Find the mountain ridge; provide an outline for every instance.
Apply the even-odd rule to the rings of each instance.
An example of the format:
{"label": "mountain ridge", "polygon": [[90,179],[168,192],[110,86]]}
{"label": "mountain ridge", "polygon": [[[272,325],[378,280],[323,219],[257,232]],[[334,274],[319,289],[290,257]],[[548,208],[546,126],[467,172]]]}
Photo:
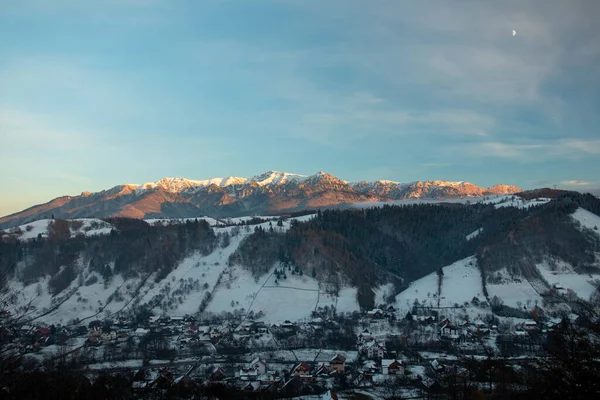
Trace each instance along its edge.
{"label": "mountain ridge", "polygon": [[483,188],[466,181],[455,182],[439,180],[430,180],[405,183],[388,180],[349,182],[322,171],[312,175],[303,175],[272,170],[247,178],[233,176],[200,180],[172,177],[166,177],[154,182],[139,184],[122,184],[96,193],[84,192],[77,196],[62,196],[52,200],[0,218],[0,230],[45,217],[68,218],[121,216],[140,218],[163,218],[196,217],[208,215],[219,217],[259,214],[271,214],[300,211],[305,209],[336,206],[343,204],[378,201],[389,201],[420,198],[429,199],[457,198],[519,193],[521,189],[512,185],[499,184],[488,188]]}

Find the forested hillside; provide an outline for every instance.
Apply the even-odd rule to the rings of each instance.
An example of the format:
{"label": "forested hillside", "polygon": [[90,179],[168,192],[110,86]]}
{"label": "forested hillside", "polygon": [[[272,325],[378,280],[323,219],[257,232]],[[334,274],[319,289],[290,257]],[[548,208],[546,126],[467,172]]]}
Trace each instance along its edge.
{"label": "forested hillside", "polygon": [[[596,268],[594,252],[599,250],[598,235],[580,227],[570,216],[579,206],[598,213],[600,200],[592,196],[569,192],[546,204],[528,208],[503,207],[497,208],[491,204],[458,204],[414,205],[401,207],[389,206],[356,211],[331,210],[320,212],[310,221],[293,225],[289,231],[281,233],[274,229],[258,229],[244,241],[231,257],[229,262],[245,265],[256,275],[264,274],[274,262],[279,261],[286,265],[289,273],[309,273],[323,281],[344,282],[359,288],[359,301],[363,307],[373,306],[373,286],[391,281],[395,282],[398,292],[415,280],[469,255],[477,254],[483,271],[492,271],[505,267],[514,275],[527,275],[543,255],[553,256],[577,267],[582,273]],[[475,231],[479,233],[469,239],[468,235]]]}
{"label": "forested hillside", "polygon": [[212,252],[218,242],[216,235],[206,221],[202,220],[187,221],[186,223],[165,225],[161,224],[151,225],[142,220],[122,218],[105,219],[115,227],[108,235],[100,235],[89,237],[81,235],[72,236],[70,232],[71,225],[79,222],[58,219],[50,222],[48,238],[39,238],[28,241],[13,240],[7,235],[0,243],[0,266],[3,272],[3,278],[16,274],[19,279],[26,283],[34,282],[45,276],[50,276],[49,287],[51,293],[57,294],[67,287],[78,276],[80,267],[89,265],[89,271],[107,280],[114,274],[120,274],[126,277],[147,275],[156,272],[156,281],[164,278],[177,264],[180,260],[194,251],[199,251],[206,255]]}
{"label": "forested hillside", "polygon": [[[595,230],[581,227],[571,215],[579,208],[600,214],[600,200],[593,196],[566,192],[548,202],[529,207],[500,207],[494,203],[387,206],[361,210],[326,210],[303,222],[293,219],[284,230],[283,217],[278,221],[259,220],[260,224],[236,248],[232,248],[228,264],[245,266],[257,278],[278,266],[274,274],[280,280],[291,274],[305,274],[317,279],[326,290],[336,294],[344,286],[357,287],[360,306],[367,308],[374,305],[374,287],[393,282],[397,294],[413,281],[469,256],[476,255],[484,282],[498,271],[506,269],[511,276],[531,277],[537,271],[535,265],[548,257],[568,263],[579,273],[597,273],[597,254],[600,250],[599,236]],[[109,280],[118,273],[125,279],[136,277],[161,281],[186,257],[197,251],[205,255],[212,253],[219,243],[228,247],[230,233],[223,231],[221,239],[204,219],[151,225],[142,220],[122,218],[105,219],[113,228],[110,234],[93,236],[74,234],[80,221],[56,219],[50,222],[47,236],[21,241],[6,233],[0,242],[0,265],[3,279],[11,276],[28,285],[48,276],[48,292],[55,295],[67,288],[77,278],[87,285],[87,280]]]}

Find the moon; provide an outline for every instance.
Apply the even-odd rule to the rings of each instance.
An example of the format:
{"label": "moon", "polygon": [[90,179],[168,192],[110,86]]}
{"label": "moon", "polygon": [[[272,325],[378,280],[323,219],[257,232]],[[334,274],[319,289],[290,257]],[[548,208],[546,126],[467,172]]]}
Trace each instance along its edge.
{"label": "moon", "polygon": [[515,36],[516,34],[516,30],[512,30],[512,36]]}

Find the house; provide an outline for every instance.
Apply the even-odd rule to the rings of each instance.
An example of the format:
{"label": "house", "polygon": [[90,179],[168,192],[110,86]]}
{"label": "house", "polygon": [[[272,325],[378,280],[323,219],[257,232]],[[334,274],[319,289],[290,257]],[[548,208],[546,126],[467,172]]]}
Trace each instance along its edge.
{"label": "house", "polygon": [[381,360],[381,368],[383,375],[400,375],[404,374],[404,367],[403,367],[401,362],[395,359],[383,359],[385,360]]}
{"label": "house", "polygon": [[117,335],[115,331],[113,330],[109,332],[103,332],[101,335],[101,339],[104,341],[116,341],[117,339]]}
{"label": "house", "polygon": [[310,323],[313,327],[313,328],[318,329],[322,327],[324,321],[323,320],[321,317],[315,317],[317,318],[313,318]]}
{"label": "house", "polygon": [[480,320],[476,320],[473,324],[478,330],[486,329],[487,328],[487,324],[484,322]]}
{"label": "house", "polygon": [[330,360],[330,368],[338,372],[344,373],[345,371],[346,358],[344,355],[338,354],[335,357]]}
{"label": "house", "polygon": [[51,333],[51,329],[47,327],[43,327],[39,328],[37,333],[41,336],[49,336]]}
{"label": "house", "polygon": [[210,326],[204,325],[202,326],[197,326],[197,333],[201,335],[204,334],[205,334],[209,335],[211,331]]}
{"label": "house", "polygon": [[423,325],[428,325],[434,323],[436,320],[436,316],[432,315],[426,315],[414,316],[413,314],[413,319]]}
{"label": "house", "polygon": [[531,320],[527,320],[523,325],[523,329],[528,332],[533,331],[538,329],[538,325],[535,321]]}
{"label": "house", "polygon": [[402,365],[398,360],[394,359],[384,359],[381,361],[382,371],[383,375],[400,375],[404,374],[404,369]]}
{"label": "house", "polygon": [[373,382],[373,375],[368,373],[364,373],[360,372],[362,373],[358,373],[352,382],[356,387],[370,386]]}
{"label": "house", "polygon": [[281,324],[281,329],[287,331],[295,331],[296,329],[296,325],[290,321],[289,320],[285,320],[284,323]]}
{"label": "house", "polygon": [[302,362],[301,362],[292,369],[291,374],[293,377],[297,377],[301,379],[303,381],[312,381],[313,379],[312,375],[310,373],[310,368],[306,363]]}
{"label": "house", "polygon": [[384,357],[386,352],[385,347],[374,340],[370,340],[372,341],[366,343],[360,348],[360,352],[366,354],[368,359],[380,359]]}
{"label": "house", "polygon": [[260,359],[259,357],[255,357],[250,363],[249,368],[252,368],[257,370],[260,375],[265,374],[267,371],[267,365],[265,361]]}
{"label": "house", "polygon": [[248,367],[240,370],[239,375],[242,380],[254,380],[258,381],[260,376],[266,377],[267,373],[267,364],[262,360],[258,357],[257,357],[251,361]]}
{"label": "house", "polygon": [[579,320],[579,315],[575,314],[576,313],[571,313],[567,316],[570,322],[573,323],[577,322],[578,318]]}
{"label": "house", "polygon": [[257,381],[258,379],[259,374],[257,370],[253,368],[244,368],[239,371],[239,376],[241,380],[248,381]]}
{"label": "house", "polygon": [[445,367],[441,364],[435,359],[430,362],[430,363],[432,370],[437,373],[442,371],[444,368]]}
{"label": "house", "polygon": [[250,331],[254,333],[268,333],[268,328],[264,322],[259,321],[257,322],[253,322],[249,328]]}
{"label": "house", "polygon": [[314,374],[314,376],[329,376],[329,375],[331,372],[330,366],[329,365],[325,363],[321,363],[321,365],[319,366]]}
{"label": "house", "polygon": [[99,326],[94,326],[90,328],[88,332],[88,336],[92,337],[92,336],[96,337],[100,337],[102,334],[102,328]]}
{"label": "house", "polygon": [[373,340],[372,336],[368,330],[364,330],[363,332],[359,334],[358,339],[359,342],[363,343],[368,342]]}
{"label": "house", "polygon": [[445,323],[440,329],[440,336],[445,338],[454,339],[458,339],[459,337],[459,332],[458,328],[448,323]]}
{"label": "house", "polygon": [[384,316],[384,312],[380,309],[374,309],[367,312],[367,318],[372,319],[377,318],[381,318]]}
{"label": "house", "polygon": [[378,372],[378,367],[376,362],[372,360],[367,360],[369,361],[365,361],[361,369],[363,373],[368,374],[374,374]]}
{"label": "house", "polygon": [[250,333],[250,332],[249,328],[245,325],[240,325],[235,329],[235,333],[241,336],[249,335]]}

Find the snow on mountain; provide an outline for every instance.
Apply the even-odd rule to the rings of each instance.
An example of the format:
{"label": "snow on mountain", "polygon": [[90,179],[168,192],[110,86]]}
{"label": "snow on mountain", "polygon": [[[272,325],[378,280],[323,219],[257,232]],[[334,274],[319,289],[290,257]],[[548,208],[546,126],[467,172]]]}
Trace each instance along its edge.
{"label": "snow on mountain", "polygon": [[541,198],[525,199],[518,196],[510,195],[502,195],[498,196],[492,196],[482,201],[485,204],[494,204],[495,208],[507,207],[526,208],[542,205],[549,202],[552,199],[546,198]]}
{"label": "snow on mountain", "polygon": [[[74,219],[70,220],[71,237],[80,234],[87,236],[109,234],[113,226],[110,224],[100,219],[92,218],[83,218],[79,219]],[[49,232],[49,227],[53,220],[51,219],[42,219],[26,224],[24,224],[10,230],[11,235],[21,240],[27,240],[36,239],[40,235],[43,237],[47,237]]]}
{"label": "snow on mountain", "polygon": [[140,185],[136,188],[136,193],[141,193],[145,191],[160,188],[172,193],[179,193],[183,191],[206,187],[211,185],[215,185],[219,187],[226,187],[232,185],[244,184],[247,180],[246,178],[235,177],[231,176],[226,178],[214,178],[203,180],[191,180],[184,178],[176,178],[166,177],[156,182],[151,182]]}
{"label": "snow on mountain", "polygon": [[600,235],[600,216],[590,212],[582,208],[578,208],[572,215],[573,218],[579,222],[582,226],[595,231]]}
{"label": "snow on mountain", "polygon": [[[31,284],[25,285],[17,279],[11,279],[9,283],[11,290],[19,295],[15,309],[28,304],[36,308],[33,315],[48,323],[68,324],[76,319],[81,320],[102,319],[121,313],[126,313],[139,306],[150,305],[155,315],[179,316],[198,313],[201,302],[208,296],[212,297],[207,311],[219,312],[241,310],[266,313],[264,321],[277,322],[292,318],[307,318],[316,305],[338,306],[339,311],[351,311],[359,309],[354,288],[341,288],[339,297],[332,297],[319,290],[317,281],[305,275],[303,278],[290,275],[285,283],[279,286],[274,283],[271,275],[267,275],[257,281],[242,266],[228,266],[229,256],[252,231],[233,226],[214,227],[216,234],[226,232],[231,234],[230,244],[224,248],[220,247],[207,256],[196,253],[184,259],[161,282],[155,283],[154,274],[145,278],[139,277],[125,279],[117,273],[107,283],[95,272],[90,272],[88,265],[81,259],[75,264],[81,278],[73,280],[70,286],[54,297],[48,291],[48,277]],[[36,231],[42,232],[48,221],[41,221],[36,226]],[[291,219],[283,223],[282,229],[290,229]],[[268,230],[269,222],[258,225]],[[184,223],[186,220],[170,220],[174,223]],[[281,298],[283,302],[273,302],[273,298]],[[307,215],[299,219],[306,220],[313,217]],[[271,283],[262,287],[265,280]],[[233,229],[240,232],[233,236]],[[237,301],[232,308],[231,300]],[[239,222],[241,218],[230,221]],[[91,225],[95,220],[88,220]]]}
{"label": "snow on mountain", "polygon": [[[84,192],[77,196],[64,196],[8,216],[0,218],[0,229],[8,228],[53,215],[57,218],[75,218],[90,217],[103,218],[111,216],[142,218],[180,218],[210,215],[216,217],[284,213],[320,208],[341,207],[351,204],[376,201],[386,202],[408,199],[473,199],[490,194],[489,190],[464,181],[450,182],[438,180],[404,183],[387,180],[351,183],[321,171],[309,176],[277,171],[269,171],[248,179],[241,177],[214,178],[202,180],[194,180],[177,177],[167,177],[154,182],[148,182],[141,185],[119,185],[107,190],[94,193]],[[519,189],[513,186],[497,185],[494,190],[499,193],[513,193]]]}
{"label": "snow on mountain", "polygon": [[289,183],[300,183],[306,181],[309,177],[302,175],[283,172],[277,171],[268,171],[263,174],[252,177],[247,181],[254,182],[261,186],[273,185],[277,185]]}
{"label": "snow on mountain", "polygon": [[[223,227],[221,220],[207,219],[217,233],[229,232],[231,236],[230,244],[224,248],[220,247],[207,256],[196,253],[184,259],[164,279],[156,284],[154,276],[123,279],[118,273],[106,283],[81,260],[76,264],[82,278],[73,281],[69,287],[55,297],[48,293],[48,277],[26,286],[16,279],[10,280],[10,288],[19,295],[18,307],[30,303],[36,309],[35,313],[48,323],[67,323],[76,319],[83,320],[100,319],[121,313],[126,313],[139,306],[148,305],[156,315],[178,316],[196,313],[204,300],[209,299],[205,311],[216,313],[240,311],[265,314],[260,320],[271,323],[310,318],[311,312],[319,307],[334,307],[339,313],[359,310],[356,287],[341,286],[338,296],[328,294],[320,282],[305,274],[301,276],[289,274],[286,279],[275,280],[273,265],[269,273],[257,279],[244,267],[228,264],[229,256],[252,231],[233,226]],[[464,310],[463,305],[475,297],[484,302],[481,274],[475,257],[469,257],[443,267],[441,276],[434,272],[411,283],[408,288],[396,296],[395,304],[402,315],[411,310],[416,300],[420,306],[449,307],[456,312],[466,312],[475,317],[490,310],[475,307]],[[523,277],[514,276],[505,269],[489,273],[487,280],[488,301],[496,295],[508,306],[530,310],[535,304],[542,305],[541,291],[548,288],[546,284],[574,291],[579,297],[588,300],[596,288],[600,275],[581,275],[565,262],[548,260],[535,266],[546,283],[537,286]],[[108,223],[95,219],[81,219],[71,234],[107,234],[114,228]],[[38,234],[47,235],[49,219],[31,223],[31,229],[21,227],[22,240],[35,238]],[[572,216],[586,226],[600,222],[600,217],[579,208]],[[392,291],[392,284],[387,284],[374,289],[377,304],[384,302]],[[289,229],[292,220],[284,221],[283,229]],[[167,221],[174,223],[185,223],[185,219]],[[230,222],[239,222],[248,218],[236,218]],[[270,228],[267,222],[260,225],[265,229]],[[301,221],[315,216],[302,216]],[[149,220],[153,224],[165,220]]]}
{"label": "snow on mountain", "polygon": [[236,177],[232,176],[224,178],[213,178],[202,180],[192,180],[184,178],[175,178],[169,177],[163,178],[158,181],[145,183],[137,186],[136,193],[141,193],[145,191],[160,188],[173,193],[179,193],[185,191],[194,191],[194,189],[202,188],[213,185],[223,188],[234,185],[242,185],[248,183],[255,183],[261,186],[268,186],[281,185],[289,183],[299,183],[304,181],[309,178],[308,176],[277,171],[270,171],[249,178]]}
{"label": "snow on mountain", "polygon": [[465,237],[467,241],[471,240],[479,235],[483,230],[483,228],[480,228],[469,234]]}

